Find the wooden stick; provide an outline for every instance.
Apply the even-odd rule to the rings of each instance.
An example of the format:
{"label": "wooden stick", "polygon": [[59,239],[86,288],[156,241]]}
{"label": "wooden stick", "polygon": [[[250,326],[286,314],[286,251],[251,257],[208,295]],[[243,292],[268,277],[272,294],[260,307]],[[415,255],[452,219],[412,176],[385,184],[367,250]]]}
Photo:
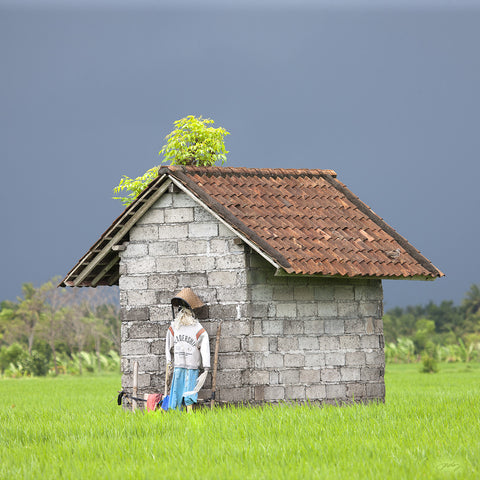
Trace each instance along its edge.
{"label": "wooden stick", "polygon": [[213,410],[215,403],[216,382],[216,378],[218,365],[219,344],[221,331],[222,322],[220,321],[217,327],[216,340],[214,358],[214,365],[212,379],[212,394],[211,403],[210,405]]}
{"label": "wooden stick", "polygon": [[[138,384],[138,361],[134,361],[133,368],[133,396],[137,398]],[[137,403],[134,399],[132,402],[132,411],[136,412],[137,404]]]}

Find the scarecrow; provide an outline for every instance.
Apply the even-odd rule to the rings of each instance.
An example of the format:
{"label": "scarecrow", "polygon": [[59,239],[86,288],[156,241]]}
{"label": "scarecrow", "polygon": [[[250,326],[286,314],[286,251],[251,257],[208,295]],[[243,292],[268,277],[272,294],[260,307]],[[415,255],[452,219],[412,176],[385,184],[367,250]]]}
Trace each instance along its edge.
{"label": "scarecrow", "polygon": [[[208,334],[195,317],[194,311],[204,306],[202,302],[190,288],[185,288],[176,295],[171,301],[174,319],[167,331],[166,340],[166,357],[167,367],[165,396],[168,391],[168,379],[172,369],[172,348],[174,353],[173,376],[169,395],[162,405],[162,409],[181,409],[185,404],[188,412],[192,410],[192,405],[197,402],[198,392],[204,383],[210,367],[210,350]],[[201,366],[204,371],[199,377],[199,370]]]}

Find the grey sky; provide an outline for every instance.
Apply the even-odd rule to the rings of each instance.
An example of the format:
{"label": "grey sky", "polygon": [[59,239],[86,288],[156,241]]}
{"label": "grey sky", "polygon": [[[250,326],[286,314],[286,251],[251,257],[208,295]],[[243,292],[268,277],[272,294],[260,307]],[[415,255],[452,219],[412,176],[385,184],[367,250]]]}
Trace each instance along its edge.
{"label": "grey sky", "polygon": [[413,2],[418,6],[387,8],[387,2],[356,2],[333,8],[330,2],[319,2],[325,6],[284,8],[273,6],[233,8],[191,8],[159,2],[152,8],[143,2],[117,7],[106,1],[71,9],[72,0],[40,9],[38,2],[0,0],[0,153],[2,177],[0,300],[18,296],[22,282],[40,283],[57,274],[65,274],[122,210],[119,202],[110,199],[121,175],[137,176],[161,161],[157,154],[176,119],[191,113],[213,118],[232,133],[227,142],[230,166],[333,168],[347,186],[448,275],[434,282],[384,281],[386,307],[451,299],[458,302],[472,283],[478,283],[478,180],[480,55],[480,10],[468,2]]}

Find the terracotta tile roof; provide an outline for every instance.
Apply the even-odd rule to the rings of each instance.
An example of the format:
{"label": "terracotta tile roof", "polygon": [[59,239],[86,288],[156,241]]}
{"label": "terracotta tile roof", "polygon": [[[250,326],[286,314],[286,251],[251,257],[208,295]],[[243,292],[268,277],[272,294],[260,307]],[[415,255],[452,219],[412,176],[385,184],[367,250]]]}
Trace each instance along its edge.
{"label": "terracotta tile roof", "polygon": [[435,278],[443,275],[437,268],[363,203],[343,184],[336,179],[336,173],[330,170],[282,169],[259,169],[212,167],[170,167],[161,167],[160,174],[170,175],[179,181],[228,223],[239,230],[281,265],[288,273],[305,274],[402,278],[419,277]]}
{"label": "terracotta tile roof", "polygon": [[67,275],[60,285],[92,286],[118,284],[118,246],[128,239],[128,230],[165,190],[170,180],[188,192],[230,226],[254,248],[288,273],[293,274],[353,277],[403,278],[433,279],[444,275],[436,267],[340,182],[336,178],[334,170],[280,169],[261,169],[218,167],[191,167],[169,166],[159,168],[159,175],[113,223]]}

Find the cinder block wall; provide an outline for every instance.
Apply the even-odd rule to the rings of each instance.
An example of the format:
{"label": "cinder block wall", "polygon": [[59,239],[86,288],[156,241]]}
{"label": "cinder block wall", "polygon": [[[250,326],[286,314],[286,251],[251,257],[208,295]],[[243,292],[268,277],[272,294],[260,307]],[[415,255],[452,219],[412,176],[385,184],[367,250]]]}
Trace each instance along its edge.
{"label": "cinder block wall", "polygon": [[[283,400],[320,400],[326,402],[355,398],[359,400],[384,399],[384,365],[382,315],[382,289],[380,281],[323,279],[307,277],[274,277],[275,269],[259,255],[248,247],[236,244],[234,234],[183,192],[169,193],[163,195],[130,232],[130,243],[121,255],[120,270],[120,293],[122,324],[122,388],[131,392],[133,361],[139,361],[139,393],[163,392],[165,365],[165,335],[172,318],[170,302],[172,296],[184,287],[191,287],[208,306],[208,319],[199,319],[210,335],[213,368],[213,355],[218,321],[223,320],[217,379],[217,399],[221,402],[275,402]],[[205,399],[211,395],[210,377],[200,395]]]}
{"label": "cinder block wall", "polygon": [[328,403],[347,400],[383,400],[385,395],[384,380],[384,369],[385,365],[382,314],[383,295],[381,280],[351,280],[288,276],[274,276],[275,270],[270,264],[253,251],[247,255],[249,292],[252,305],[252,330],[249,340],[252,367],[251,374],[256,380],[251,382],[254,387],[253,396],[255,401],[306,400],[318,400]]}
{"label": "cinder block wall", "polygon": [[[241,371],[247,367],[247,359],[241,352],[244,338],[250,334],[250,318],[244,246],[236,244],[234,234],[183,192],[167,192],[159,200],[130,231],[130,242],[125,251],[121,252],[120,273],[120,296],[122,323],[122,389],[132,392],[133,361],[139,361],[139,393],[163,392],[165,367],[165,336],[172,319],[170,299],[184,287],[191,287],[208,307],[208,319],[199,319],[209,334],[212,354],[212,369],[216,330],[219,320],[224,320],[220,347],[217,398],[224,400],[233,400],[244,390],[241,379]],[[205,399],[210,396],[211,381],[209,377],[201,394]]]}

